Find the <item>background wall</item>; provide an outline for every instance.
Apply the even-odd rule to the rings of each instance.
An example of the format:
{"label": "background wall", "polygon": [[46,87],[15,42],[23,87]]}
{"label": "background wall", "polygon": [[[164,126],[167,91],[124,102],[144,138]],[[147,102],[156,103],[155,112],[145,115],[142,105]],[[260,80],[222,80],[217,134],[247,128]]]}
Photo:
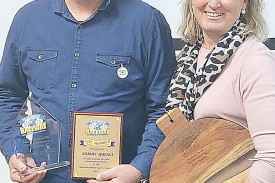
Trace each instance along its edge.
{"label": "background wall", "polygon": [[[0,58],[2,58],[3,49],[6,38],[10,25],[15,14],[18,10],[20,8],[25,4],[32,0],[6,0],[8,1],[0,0],[0,16],[2,20],[0,30]],[[174,38],[178,38],[177,29],[180,23],[181,16],[180,13],[180,4],[179,4],[181,0],[143,0],[146,2],[159,9],[165,16],[170,26],[172,31],[172,35]],[[269,38],[275,38],[275,24],[272,24],[272,18],[275,19],[275,13],[273,10],[275,6],[275,0],[265,0],[265,5],[266,3],[264,15],[266,19],[269,26],[270,31]],[[0,154],[0,175],[2,183],[10,183],[8,167],[1,153]]]}

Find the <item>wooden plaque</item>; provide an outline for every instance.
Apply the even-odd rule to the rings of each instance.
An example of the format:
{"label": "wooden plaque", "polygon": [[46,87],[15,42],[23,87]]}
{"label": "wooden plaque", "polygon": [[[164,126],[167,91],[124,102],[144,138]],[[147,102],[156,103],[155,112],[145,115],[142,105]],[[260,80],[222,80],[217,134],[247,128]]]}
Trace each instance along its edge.
{"label": "wooden plaque", "polygon": [[104,113],[82,112],[73,112],[73,127],[72,148],[71,171],[71,178],[78,179],[87,179],[96,178],[97,174],[120,164],[121,162],[122,133],[123,115],[122,113]]}

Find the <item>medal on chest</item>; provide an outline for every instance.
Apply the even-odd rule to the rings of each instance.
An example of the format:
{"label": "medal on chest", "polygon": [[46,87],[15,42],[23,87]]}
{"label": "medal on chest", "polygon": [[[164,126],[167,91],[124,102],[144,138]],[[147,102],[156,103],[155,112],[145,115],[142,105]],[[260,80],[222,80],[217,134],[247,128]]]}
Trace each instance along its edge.
{"label": "medal on chest", "polygon": [[117,76],[122,79],[126,78],[128,76],[128,72],[127,68],[124,67],[122,63],[121,64],[120,66],[117,70]]}

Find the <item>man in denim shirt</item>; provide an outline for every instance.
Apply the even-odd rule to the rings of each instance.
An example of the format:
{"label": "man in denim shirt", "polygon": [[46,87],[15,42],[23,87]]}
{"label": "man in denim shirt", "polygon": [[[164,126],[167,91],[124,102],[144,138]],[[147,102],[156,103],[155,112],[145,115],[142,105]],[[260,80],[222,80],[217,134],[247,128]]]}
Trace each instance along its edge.
{"label": "man in denim shirt", "polygon": [[[72,111],[107,112],[124,113],[122,165],[117,166],[97,176],[97,180],[87,180],[87,182],[109,181],[123,183],[135,183],[140,182],[142,175],[148,179],[152,160],[157,148],[162,141],[164,136],[155,123],[158,118],[163,115],[170,81],[176,63],[169,26],[160,12],[140,0],[36,0],[23,7],[15,16],[8,35],[2,60],[0,70],[0,148],[10,166],[12,180],[19,182],[44,182],[53,183],[86,182],[86,180],[70,180],[70,168],[66,167],[26,176],[19,176],[20,168],[24,168],[15,157],[12,144],[13,143],[11,126],[23,103],[29,94],[62,123],[61,153],[60,160],[67,160],[71,158],[72,120]],[[117,69],[122,68],[129,73],[122,75],[118,74]]]}

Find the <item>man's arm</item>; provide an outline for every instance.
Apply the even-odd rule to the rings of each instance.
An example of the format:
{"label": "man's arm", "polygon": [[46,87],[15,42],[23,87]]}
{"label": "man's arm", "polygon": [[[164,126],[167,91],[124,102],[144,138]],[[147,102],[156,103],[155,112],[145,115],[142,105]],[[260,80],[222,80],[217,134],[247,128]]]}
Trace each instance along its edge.
{"label": "man's arm", "polygon": [[17,15],[14,19],[9,32],[5,46],[3,55],[0,67],[0,140],[0,149],[8,162],[10,157],[13,153],[14,149],[12,130],[12,125],[20,109],[28,94],[25,77],[22,72],[20,68],[20,59],[21,55],[18,49],[19,34],[18,29],[18,20]]}
{"label": "man's arm", "polygon": [[[21,54],[18,48],[18,42],[20,41],[19,30],[18,22],[19,22],[17,15],[13,22],[8,35],[0,67],[0,140],[0,150],[4,155],[9,165],[10,172],[10,176],[13,181],[20,182],[36,183],[40,181],[45,175],[47,171],[43,171],[36,173],[30,175],[22,176],[21,172],[28,170],[28,167],[21,161],[17,159],[14,153],[14,146],[15,146],[13,137],[12,126],[15,121],[15,119],[29,93],[27,86],[26,78],[21,68],[20,59],[21,61]],[[31,158],[28,158],[28,163],[32,164],[35,161]]]}
{"label": "man's arm", "polygon": [[171,36],[171,32],[169,26],[164,17],[158,10],[154,10],[152,18],[151,23],[148,34],[148,46],[146,66],[146,87],[147,91],[146,98],[148,117],[147,116],[148,121],[145,127],[145,131],[143,135],[143,139],[141,144],[138,148],[138,152],[136,158],[130,163],[135,167],[146,177],[149,178],[149,174],[152,161],[156,151],[160,144],[163,140],[165,136],[157,126],[155,121],[164,114],[164,109],[168,93],[171,78],[175,68],[176,64],[175,53]]}

